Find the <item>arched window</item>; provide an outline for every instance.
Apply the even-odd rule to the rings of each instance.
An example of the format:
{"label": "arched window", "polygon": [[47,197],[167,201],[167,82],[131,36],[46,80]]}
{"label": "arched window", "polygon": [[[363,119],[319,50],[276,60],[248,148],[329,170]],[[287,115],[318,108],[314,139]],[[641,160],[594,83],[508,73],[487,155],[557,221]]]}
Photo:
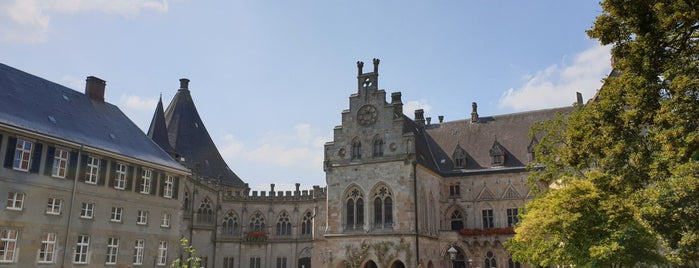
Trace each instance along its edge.
{"label": "arched window", "polygon": [[185,211],[189,211],[190,209],[190,207],[189,192],[186,190],[185,189],[183,203],[183,207]]}
{"label": "arched window", "polygon": [[200,223],[212,223],[213,221],[213,211],[211,207],[211,201],[207,198],[209,197],[205,197],[202,201],[197,212],[197,221]]}
{"label": "arched window", "polygon": [[241,232],[240,231],[239,221],[237,216],[234,212],[230,211],[232,212],[228,212],[224,219],[222,223],[222,232],[224,236],[230,236],[237,235]]}
{"label": "arched window", "polygon": [[286,236],[291,235],[291,226],[290,219],[289,215],[285,212],[284,213],[283,211],[278,220],[276,228],[276,235],[281,236]]}
{"label": "arched window", "polygon": [[519,268],[521,267],[520,263],[516,262],[513,261],[511,257],[508,260],[508,268]]}
{"label": "arched window", "polygon": [[348,230],[359,230],[363,229],[364,221],[364,207],[363,194],[359,189],[355,187],[348,192],[345,199],[346,205],[346,217],[345,228]]}
{"label": "arched window", "polygon": [[261,212],[258,211],[253,214],[250,220],[249,227],[249,231],[254,232],[265,231],[265,220]]}
{"label": "arched window", "polygon": [[452,156],[453,162],[454,164],[454,168],[464,168],[466,165],[466,151],[459,146],[458,144]]}
{"label": "arched window", "polygon": [[462,214],[459,210],[454,210],[451,215],[451,230],[455,230],[456,231],[464,229],[464,218]]}
{"label": "arched window", "polygon": [[375,190],[374,195],[374,228],[379,229],[392,228],[393,224],[392,210],[392,195],[389,189],[385,186],[380,186]]}
{"label": "arched window", "polygon": [[374,157],[378,157],[383,156],[383,152],[384,142],[378,135],[376,136],[375,136],[373,144],[373,155]]}
{"label": "arched window", "polygon": [[309,211],[305,213],[301,226],[302,226],[301,230],[301,234],[304,235],[311,235],[312,233],[312,222],[313,216],[311,212]]}
{"label": "arched window", "polygon": [[354,159],[361,159],[361,142],[358,137],[357,137],[353,139],[352,144],[352,153],[351,158]]}
{"label": "arched window", "polygon": [[490,251],[488,251],[485,258],[484,263],[484,268],[492,268],[497,267],[495,255]]}

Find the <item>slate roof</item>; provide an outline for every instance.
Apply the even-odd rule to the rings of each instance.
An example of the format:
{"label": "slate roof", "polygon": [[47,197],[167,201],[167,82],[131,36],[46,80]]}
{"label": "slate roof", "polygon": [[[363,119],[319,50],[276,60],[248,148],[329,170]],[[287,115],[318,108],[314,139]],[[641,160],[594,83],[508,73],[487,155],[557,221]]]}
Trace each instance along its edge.
{"label": "slate roof", "polygon": [[[471,123],[470,119],[439,123],[427,126],[422,130],[411,125],[416,136],[415,144],[418,160],[421,164],[434,171],[445,176],[497,171],[504,171],[514,169],[523,169],[529,161],[528,147],[532,143],[532,139],[529,135],[530,127],[536,122],[554,118],[557,113],[566,114],[572,112],[573,106],[559,108],[539,110],[488,117],[480,117],[478,123]],[[504,149],[505,161],[502,166],[492,166],[490,151],[497,142]],[[462,168],[454,168],[452,156],[458,145],[466,152],[466,165]]]}
{"label": "slate roof", "polygon": [[162,96],[157,103],[156,110],[153,116],[147,135],[157,144],[164,150],[171,155],[178,155],[174,148],[170,145],[168,137],[168,132],[165,121],[164,112],[162,101]]}
{"label": "slate roof", "polygon": [[218,180],[227,185],[239,187],[245,187],[245,183],[229,168],[221,156],[204,125],[199,115],[192,98],[189,90],[186,86],[180,88],[167,108],[165,112],[165,121],[168,132],[168,140],[178,154],[185,158],[184,164],[194,171],[192,172],[210,180]]}
{"label": "slate roof", "polygon": [[7,125],[33,132],[107,151],[117,154],[186,172],[189,171],[173,159],[148,137],[116,106],[106,102],[94,100],[84,94],[63,86],[5,65],[0,63],[0,124]]}

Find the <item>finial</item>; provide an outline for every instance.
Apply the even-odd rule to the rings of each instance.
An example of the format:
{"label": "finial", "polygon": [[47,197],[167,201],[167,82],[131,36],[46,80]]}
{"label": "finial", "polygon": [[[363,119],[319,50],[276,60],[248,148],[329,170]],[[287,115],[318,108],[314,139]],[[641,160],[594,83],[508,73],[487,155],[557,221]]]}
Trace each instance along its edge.
{"label": "finial", "polygon": [[364,63],[361,61],[357,61],[358,75],[361,75],[362,74],[362,70]]}

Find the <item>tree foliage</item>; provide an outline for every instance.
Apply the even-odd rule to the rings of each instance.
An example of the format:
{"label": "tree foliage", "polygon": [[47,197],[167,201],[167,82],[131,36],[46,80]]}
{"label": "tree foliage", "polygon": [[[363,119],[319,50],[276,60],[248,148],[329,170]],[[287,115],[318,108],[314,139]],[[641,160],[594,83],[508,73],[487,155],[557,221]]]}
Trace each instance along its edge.
{"label": "tree foliage", "polygon": [[171,263],[172,268],[201,268],[201,258],[196,255],[196,249],[190,245],[189,240],[185,238],[181,238],[180,242],[182,249],[187,256],[187,258],[183,260],[181,258],[178,258]]}
{"label": "tree foliage", "polygon": [[552,185],[543,191],[528,205],[514,238],[507,244],[516,260],[537,264],[616,265],[627,266],[643,263],[668,262],[681,265],[696,265],[699,260],[699,32],[699,1],[681,0],[606,0],[601,3],[603,10],[587,34],[604,45],[612,45],[614,68],[595,98],[584,106],[579,106],[567,117],[545,122],[533,128],[533,133],[543,136],[536,150],[537,160],[531,167],[546,167],[532,170],[530,183]]}

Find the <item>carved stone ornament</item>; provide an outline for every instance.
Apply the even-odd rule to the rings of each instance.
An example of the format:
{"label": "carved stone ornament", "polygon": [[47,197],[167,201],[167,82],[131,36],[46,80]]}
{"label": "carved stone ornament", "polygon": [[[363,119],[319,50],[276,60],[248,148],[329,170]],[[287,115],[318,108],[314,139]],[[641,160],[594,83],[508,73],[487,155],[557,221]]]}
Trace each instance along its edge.
{"label": "carved stone ornament", "polygon": [[357,120],[358,123],[363,126],[367,127],[372,125],[377,121],[378,115],[377,108],[372,105],[363,105],[358,111],[356,116]]}

